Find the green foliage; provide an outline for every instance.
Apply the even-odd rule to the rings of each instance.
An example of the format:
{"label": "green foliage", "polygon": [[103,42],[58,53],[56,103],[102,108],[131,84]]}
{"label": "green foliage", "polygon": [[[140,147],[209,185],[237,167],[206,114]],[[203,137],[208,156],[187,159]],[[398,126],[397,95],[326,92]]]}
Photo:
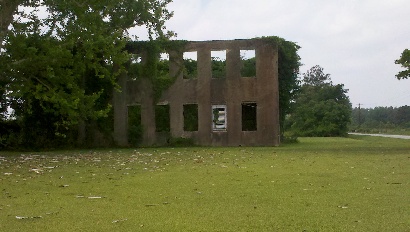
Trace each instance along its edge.
{"label": "green foliage", "polygon": [[168,105],[156,105],[155,108],[155,116],[156,128],[156,132],[170,132],[170,106]]}
{"label": "green foliage", "polygon": [[397,79],[406,79],[410,78],[410,51],[409,49],[405,49],[402,53],[400,58],[394,62],[396,63],[394,64],[400,64],[402,68],[406,69],[404,70],[399,72],[396,76]]}
{"label": "green foliage", "polygon": [[184,125],[184,131],[198,131],[198,105],[196,104],[188,104],[183,106]]}
{"label": "green foliage", "polygon": [[[154,95],[154,101],[157,102],[161,97],[163,92],[169,88],[175,81],[179,74],[173,75],[169,75],[169,60],[161,60],[159,55],[163,52],[172,51],[178,51],[182,52],[187,42],[183,40],[171,40],[157,39],[159,40],[144,41],[138,42],[140,41],[129,42],[126,46],[127,51],[133,53],[142,53],[146,55],[145,59],[146,59],[143,63],[133,64],[132,69],[131,75],[135,75],[135,70],[139,70],[137,76],[144,78],[148,78],[151,82],[153,87]],[[180,72],[184,72],[183,67],[180,67]]]}
{"label": "green foliage", "polygon": [[299,79],[298,81],[299,68],[301,65],[299,56],[297,52],[301,47],[294,42],[288,41],[282,38],[275,36],[271,36],[269,37],[262,37],[261,39],[272,43],[273,46],[277,46],[279,50],[278,64],[279,80],[279,102],[280,110],[279,114],[280,120],[280,127],[281,137],[283,138],[285,131],[285,122],[286,116],[292,112],[292,105],[295,99],[297,93],[299,89]]}
{"label": "green foliage", "polygon": [[[7,86],[9,83],[9,79],[8,81],[1,69],[0,70],[0,122],[7,119],[9,116],[8,109],[10,105],[10,101],[8,101],[7,96],[8,87]],[[0,62],[1,64],[5,64],[5,61],[1,55],[0,57]]]}
{"label": "green foliage", "polygon": [[242,77],[255,77],[256,75],[256,59],[254,56],[253,58],[247,59],[242,59],[242,63],[241,74]]}
{"label": "green foliage", "polygon": [[[50,119],[44,133],[48,135],[45,141],[52,140],[53,134],[63,138],[74,134],[78,125],[87,124],[85,129],[77,129],[93,136],[89,131],[98,128],[108,136],[111,135],[112,125],[109,121],[112,112],[110,104],[113,89],[118,89],[116,82],[117,76],[124,71],[130,57],[124,48],[129,40],[127,30],[135,26],[146,25],[151,39],[155,37],[165,41],[172,33],[166,34],[164,24],[172,15],[165,7],[172,0],[117,0],[113,1],[103,0],[99,1],[89,0],[80,2],[74,1],[46,0],[44,1],[31,1],[32,4],[41,4],[48,12],[45,18],[39,18],[38,9],[32,8],[31,12],[18,14],[6,38],[2,35],[1,39],[5,38],[4,45],[0,58],[2,65],[0,69],[0,92],[2,101],[0,114],[4,115],[8,105],[16,111],[14,116],[23,126],[27,118],[40,122],[45,115]],[[39,124],[34,124],[30,126],[37,125],[38,132],[43,129]],[[40,146],[48,142],[37,141],[36,144]],[[19,1],[18,5],[26,4],[26,1]],[[2,1],[0,12],[5,9]],[[80,135],[79,140],[86,142]]]}
{"label": "green foliage", "polygon": [[295,109],[290,118],[291,130],[295,135],[302,136],[345,136],[348,131],[348,125],[350,121],[351,109],[351,104],[347,94],[346,96],[347,91],[342,84],[334,85],[331,83],[329,74],[324,74],[322,69],[319,65],[311,68],[308,72],[304,74],[304,84],[301,86],[300,93],[296,99],[295,104]]}
{"label": "green foliage", "polygon": [[332,83],[330,79],[330,74],[326,74],[323,72],[323,68],[318,65],[316,65],[306,72],[303,76],[303,85],[314,86],[331,85]]}
{"label": "green foliage", "polygon": [[217,79],[222,78],[226,78],[226,61],[218,58],[212,57],[211,65],[212,67],[212,78],[216,78]]}
{"label": "green foliage", "polygon": [[197,62],[196,60],[188,59],[184,59],[184,65],[183,78],[186,79],[192,79],[197,78],[198,73],[197,68]]}
{"label": "green foliage", "polygon": [[8,43],[5,47],[9,61],[4,72],[10,83],[8,87],[9,93],[8,97],[12,100],[11,104],[18,117],[35,117],[39,118],[41,114],[33,115],[34,112],[41,113],[37,110],[33,111],[35,107],[40,107],[45,114],[53,115],[56,120],[48,123],[54,123],[53,130],[56,135],[66,135],[72,126],[76,125],[82,120],[97,120],[102,117],[107,117],[110,110],[109,100],[115,81],[116,74],[110,65],[109,56],[118,61],[127,57],[118,48],[111,46],[111,42],[105,38],[96,36],[93,43],[75,43],[70,39],[63,41],[40,34],[35,34],[28,36],[17,34],[9,36]]}
{"label": "green foliage", "polygon": [[4,0],[0,1],[0,53],[3,52],[3,42],[7,35],[9,28],[9,27],[15,19],[20,19],[26,16],[26,15],[25,11],[19,11],[19,6],[22,7],[26,7],[26,9],[38,7],[41,3],[40,0]]}
{"label": "green foliage", "polygon": [[158,61],[156,66],[155,73],[157,73],[152,76],[151,77],[150,75],[154,93],[154,102],[158,102],[164,91],[168,89],[175,81],[178,75],[174,76],[169,75],[169,60],[161,60],[159,61]]}
{"label": "green foliage", "polygon": [[12,149],[16,149],[20,143],[19,138],[20,131],[21,129],[16,120],[0,120],[0,132],[1,130],[0,137],[0,150],[4,148]]}

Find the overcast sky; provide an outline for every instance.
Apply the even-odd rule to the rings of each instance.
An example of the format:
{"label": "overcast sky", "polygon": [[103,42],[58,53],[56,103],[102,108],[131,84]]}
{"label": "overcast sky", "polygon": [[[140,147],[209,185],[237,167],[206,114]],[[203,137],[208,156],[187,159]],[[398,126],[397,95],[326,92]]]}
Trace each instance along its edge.
{"label": "overcast sky", "polygon": [[169,6],[170,10],[174,11],[174,16],[167,24],[168,29],[174,31],[178,34],[177,39],[190,40],[212,40],[245,39],[264,36],[278,36],[290,41],[296,42],[302,48],[298,51],[303,65],[300,70],[302,74],[315,65],[319,65],[324,68],[324,72],[330,74],[333,82],[337,84],[344,84],[353,106],[357,107],[359,103],[366,108],[381,106],[397,106],[410,105],[410,80],[396,80],[395,75],[402,68],[393,62],[400,57],[402,51],[406,48],[410,48],[410,0],[345,0],[341,1],[331,0],[201,0],[175,0]]}

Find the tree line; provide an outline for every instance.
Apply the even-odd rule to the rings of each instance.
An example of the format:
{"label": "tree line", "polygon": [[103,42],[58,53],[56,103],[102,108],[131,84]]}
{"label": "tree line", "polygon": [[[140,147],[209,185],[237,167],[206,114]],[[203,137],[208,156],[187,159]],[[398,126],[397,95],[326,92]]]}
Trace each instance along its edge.
{"label": "tree line", "polygon": [[362,132],[377,133],[383,132],[384,133],[394,130],[401,130],[405,131],[410,129],[410,106],[406,106],[396,107],[383,107],[367,108],[355,107],[352,111],[352,121],[350,127],[352,131]]}

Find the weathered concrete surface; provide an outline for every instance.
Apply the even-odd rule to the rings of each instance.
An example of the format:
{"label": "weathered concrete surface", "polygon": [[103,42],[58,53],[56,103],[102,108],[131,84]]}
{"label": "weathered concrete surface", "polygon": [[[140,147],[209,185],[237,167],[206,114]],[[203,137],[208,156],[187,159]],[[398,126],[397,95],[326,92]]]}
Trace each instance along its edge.
{"label": "weathered concrete surface", "polygon": [[410,139],[410,136],[404,135],[397,135],[381,134],[373,134],[357,133],[348,133],[351,135],[369,136],[384,137],[391,138],[406,139]]}
{"label": "weathered concrete surface", "polygon": [[[246,40],[218,41],[190,42],[185,47],[186,52],[197,51],[197,79],[184,79],[181,70],[183,62],[183,51],[167,51],[170,55],[170,75],[178,75],[175,83],[161,95],[158,103],[170,105],[170,123],[171,127],[170,136],[177,138],[181,137],[192,138],[198,145],[213,146],[276,146],[280,144],[279,121],[278,47],[260,39]],[[141,105],[141,120],[143,128],[143,145],[151,145],[159,142],[160,135],[155,131],[155,115],[152,85],[143,77],[133,81],[125,81],[121,76],[119,83],[123,91],[114,97],[114,125],[115,131],[114,136],[119,145],[124,145],[127,140],[128,125],[126,122],[128,118],[127,106],[134,105]],[[241,77],[241,63],[240,50],[255,50],[256,58],[256,77],[252,78]],[[242,104],[246,102],[256,103],[257,107],[256,121],[257,131],[242,131]],[[218,51],[226,49],[226,77],[221,79],[212,78],[211,51]],[[183,104],[198,104],[198,131],[190,132],[184,131]],[[212,131],[212,105],[225,105],[227,114],[227,127],[225,131]],[[144,54],[141,60],[144,64]]]}

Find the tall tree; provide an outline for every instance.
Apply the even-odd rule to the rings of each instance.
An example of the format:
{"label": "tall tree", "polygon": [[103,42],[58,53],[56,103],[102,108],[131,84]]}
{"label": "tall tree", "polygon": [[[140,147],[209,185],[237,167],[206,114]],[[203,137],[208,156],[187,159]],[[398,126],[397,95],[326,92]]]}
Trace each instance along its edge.
{"label": "tall tree", "polygon": [[330,74],[325,74],[323,70],[323,68],[318,65],[314,66],[303,75],[303,84],[306,86],[318,86],[332,84],[331,80],[330,79]]}
{"label": "tall tree", "polygon": [[399,72],[396,76],[397,79],[406,79],[410,78],[410,51],[409,49],[405,49],[402,53],[400,58],[394,62],[396,63],[394,64],[400,64],[405,70]]}
{"label": "tall tree", "polygon": [[[126,43],[130,40],[127,30],[135,26],[145,26],[151,38],[165,38],[170,35],[165,32],[164,23],[173,15],[165,8],[171,0],[94,0],[73,1],[59,0],[38,1],[41,7],[47,10],[47,15],[40,19],[37,7],[12,22],[4,43],[4,51],[1,55],[2,66],[0,68],[1,79],[7,84],[2,85],[7,99],[12,102],[17,116],[27,116],[37,112],[39,117],[53,116],[53,128],[57,133],[63,135],[67,129],[83,120],[94,120],[106,116],[110,110],[109,95],[116,84],[116,77],[124,68],[130,57],[124,48]],[[37,108],[42,109],[40,114]]]}
{"label": "tall tree", "polygon": [[303,83],[300,89],[300,92],[295,101],[295,108],[290,117],[291,128],[292,132],[299,136],[342,136],[346,134],[348,130],[348,123],[350,122],[351,110],[351,104],[347,94],[346,96],[347,91],[342,84],[333,85],[330,79],[330,75],[323,72],[323,68],[319,66],[314,66],[303,75]]}

